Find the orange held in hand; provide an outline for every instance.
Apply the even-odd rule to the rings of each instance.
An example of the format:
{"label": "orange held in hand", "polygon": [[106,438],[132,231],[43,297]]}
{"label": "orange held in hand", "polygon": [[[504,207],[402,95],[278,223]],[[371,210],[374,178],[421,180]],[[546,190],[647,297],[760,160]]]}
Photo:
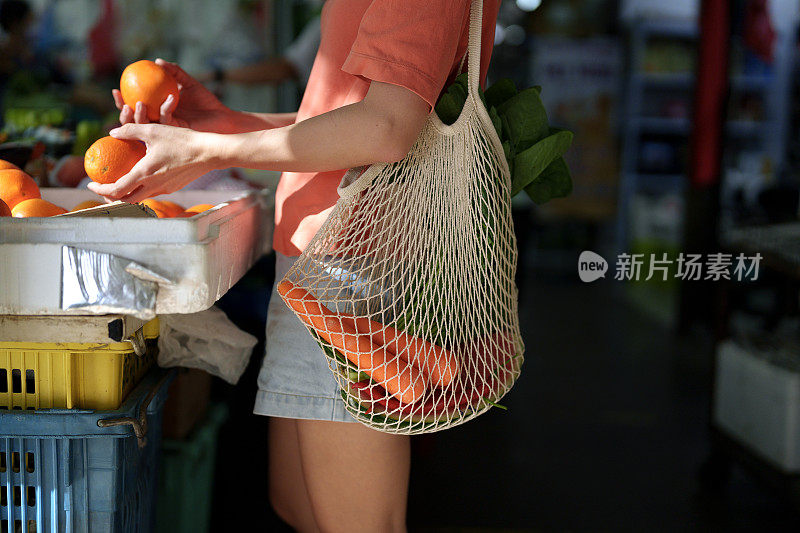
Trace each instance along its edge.
{"label": "orange held in hand", "polygon": [[160,66],[150,60],[140,60],[127,66],[123,72],[120,81],[120,91],[125,104],[134,109],[137,102],[141,101],[146,106],[147,116],[150,121],[157,122],[160,117],[160,107],[171,93],[177,102],[179,95],[178,85],[175,79]]}
{"label": "orange held in hand", "polygon": [[11,211],[7,204],[2,200],[0,200],[0,217],[7,217],[11,216]]}
{"label": "orange held in hand", "polygon": [[146,153],[145,145],[139,141],[133,140],[124,140],[106,136],[95,141],[86,152],[84,160],[84,167],[89,178],[96,182],[104,184],[113,183],[130,171],[133,167]]}
{"label": "orange held in hand", "polygon": [[11,210],[19,203],[24,200],[42,197],[41,196],[39,189],[35,182],[29,175],[18,169],[8,169],[4,170],[0,170],[0,199],[4,201]]}
{"label": "orange held in hand", "polygon": [[5,160],[0,159],[0,170],[12,169],[21,170],[18,166],[11,163]]}
{"label": "orange held in hand", "polygon": [[68,212],[66,210],[45,200],[38,198],[23,201],[16,205],[12,210],[12,215],[19,218],[36,217],[48,217]]}

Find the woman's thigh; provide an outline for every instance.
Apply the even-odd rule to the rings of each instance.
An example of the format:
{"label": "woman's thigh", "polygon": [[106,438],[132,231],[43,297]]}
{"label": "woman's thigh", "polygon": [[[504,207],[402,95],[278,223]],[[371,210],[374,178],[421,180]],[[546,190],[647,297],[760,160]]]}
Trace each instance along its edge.
{"label": "woman's thigh", "polygon": [[405,531],[405,523],[410,461],[410,437],[384,434],[370,429],[360,424],[309,420],[297,420],[297,434],[304,478],[316,522],[322,531],[373,532]]}
{"label": "woman's thigh", "polygon": [[275,512],[286,522],[298,531],[305,533],[318,531],[305,484],[298,441],[297,426],[297,420],[293,419],[276,417],[269,420],[269,498]]}

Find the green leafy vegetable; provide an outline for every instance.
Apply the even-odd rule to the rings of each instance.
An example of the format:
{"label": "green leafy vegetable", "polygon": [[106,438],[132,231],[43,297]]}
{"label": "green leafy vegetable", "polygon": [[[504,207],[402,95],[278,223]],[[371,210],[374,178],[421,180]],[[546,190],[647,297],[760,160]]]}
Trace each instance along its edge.
{"label": "green leafy vegetable", "polygon": [[564,197],[570,194],[572,190],[572,183],[570,177],[569,170],[563,158],[559,157],[550,164],[535,180],[525,187],[525,191],[534,202],[538,204],[544,203],[553,198],[559,198]]}
{"label": "green leafy vegetable", "polygon": [[435,111],[444,124],[453,124],[458,117],[463,106],[463,102],[459,105],[453,95],[448,92],[441,96],[435,107]]}
{"label": "green leafy vegetable", "polygon": [[498,137],[502,138],[502,123],[499,115],[496,108],[493,105],[489,110],[489,115],[493,125],[498,135]]}
{"label": "green leafy vegetable", "polygon": [[512,179],[512,197],[530,184],[556,159],[562,156],[569,147],[573,136],[571,132],[563,130],[555,130],[555,132],[535,144],[523,152],[516,155],[514,161],[515,170]]}
{"label": "green leafy vegetable", "polygon": [[494,107],[498,107],[512,97],[517,94],[517,89],[513,81],[507,78],[499,80],[484,92],[487,106]]}
{"label": "green leafy vegetable", "polygon": [[[573,190],[568,167],[562,157],[572,142],[572,132],[551,129],[541,97],[541,86],[534,86],[518,92],[514,82],[509,79],[501,79],[484,91],[479,90],[479,95],[486,108],[493,126],[499,137],[511,176],[511,197],[524,190],[538,204],[566,196]],[[458,76],[455,81],[440,98],[434,110],[445,124],[453,124],[459,117],[468,96],[468,79],[466,73]]]}
{"label": "green leafy vegetable", "polygon": [[539,94],[535,89],[529,88],[520,92],[498,107],[498,112],[505,116],[508,126],[508,137],[514,149],[517,154],[529,148],[535,143],[547,135],[549,131],[549,126],[546,113]]}

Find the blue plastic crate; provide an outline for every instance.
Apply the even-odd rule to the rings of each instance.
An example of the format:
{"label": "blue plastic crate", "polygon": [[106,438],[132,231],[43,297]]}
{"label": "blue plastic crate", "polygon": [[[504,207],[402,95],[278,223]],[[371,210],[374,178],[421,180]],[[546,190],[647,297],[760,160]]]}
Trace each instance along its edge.
{"label": "blue plastic crate", "polygon": [[136,387],[117,411],[72,410],[0,411],[0,531],[12,533],[147,532],[153,529],[157,462],[161,436],[161,414],[172,373],[154,369]]}

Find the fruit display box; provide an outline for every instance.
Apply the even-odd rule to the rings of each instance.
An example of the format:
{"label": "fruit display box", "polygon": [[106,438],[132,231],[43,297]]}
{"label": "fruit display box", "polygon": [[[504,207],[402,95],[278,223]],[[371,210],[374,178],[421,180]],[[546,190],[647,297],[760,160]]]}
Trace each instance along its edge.
{"label": "fruit display box", "polygon": [[[261,255],[271,251],[274,203],[273,192],[266,190],[251,191],[182,191],[158,197],[187,207],[202,203],[213,204],[214,208],[190,218],[59,217],[18,219],[0,217],[0,315],[39,315],[124,313],[147,319],[158,314],[198,312],[208,308],[242,277]],[[98,198],[89,190],[44,188],[42,198],[69,209],[83,201]]]}
{"label": "fruit display box", "polygon": [[800,374],[797,370],[776,364],[771,359],[779,354],[743,346],[729,339],[720,345],[717,352],[717,363],[713,417],[715,425],[786,473],[795,474],[800,473]]}

